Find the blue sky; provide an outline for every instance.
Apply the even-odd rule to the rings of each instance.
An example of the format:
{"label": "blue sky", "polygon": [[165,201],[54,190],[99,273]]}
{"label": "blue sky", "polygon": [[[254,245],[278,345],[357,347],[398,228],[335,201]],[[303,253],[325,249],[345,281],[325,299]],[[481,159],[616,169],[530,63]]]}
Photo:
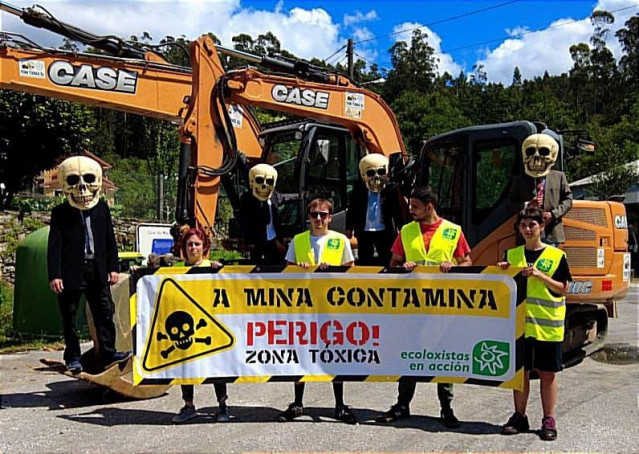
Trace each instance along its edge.
{"label": "blue sky", "polygon": [[[617,56],[620,52],[614,33],[631,16],[639,13],[639,0],[559,1],[500,0],[488,1],[388,1],[376,0],[360,1],[316,0],[206,0],[194,1],[172,0],[86,1],[78,0],[38,0],[61,20],[97,33],[114,34],[125,37],[147,31],[157,40],[167,35],[195,38],[205,32],[214,32],[228,47],[233,36],[243,32],[254,36],[271,30],[280,39],[284,48],[303,58],[319,57],[325,59],[343,46],[348,38],[356,40],[355,52],[366,60],[390,68],[388,50],[396,40],[410,40],[410,32],[396,32],[419,27],[429,35],[429,41],[438,53],[440,72],[447,71],[456,76],[462,69],[468,74],[476,64],[483,64],[490,81],[509,83],[515,66],[519,66],[524,78],[531,78],[547,71],[552,75],[568,71],[572,64],[568,50],[571,44],[588,41],[592,33],[592,27],[588,19],[594,9],[604,9],[613,12],[617,20],[609,37],[609,45]],[[0,28],[4,31],[18,31],[41,43],[54,46],[60,43],[59,38],[23,24],[4,12],[0,17]],[[344,50],[331,57],[330,62],[344,61]],[[26,7],[33,4],[22,0],[11,0],[12,5]]]}

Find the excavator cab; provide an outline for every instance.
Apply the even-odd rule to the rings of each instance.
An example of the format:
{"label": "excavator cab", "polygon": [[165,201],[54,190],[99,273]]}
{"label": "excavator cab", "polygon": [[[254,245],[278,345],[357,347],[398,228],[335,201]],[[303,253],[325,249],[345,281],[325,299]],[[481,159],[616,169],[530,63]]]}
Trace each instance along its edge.
{"label": "excavator cab", "polygon": [[[438,214],[461,226],[472,249],[493,233],[514,214],[508,207],[508,198],[512,177],[523,173],[523,166],[521,156],[521,144],[526,137],[539,131],[537,125],[530,122],[515,122],[509,123],[465,128],[442,134],[427,140],[421,150],[416,181],[422,185],[427,185],[437,192],[439,199]],[[505,238],[514,245],[514,231],[512,226],[507,226],[508,232],[504,232]],[[497,262],[496,257],[492,257],[483,264],[493,264]]]}
{"label": "excavator cab", "polygon": [[[304,121],[284,121],[265,125],[259,136],[260,142],[263,146],[262,162],[272,165],[278,172],[276,190],[278,194],[282,233],[285,238],[291,238],[297,233],[309,228],[308,220],[306,216],[306,207],[309,201],[318,197],[330,200],[334,208],[332,229],[341,232],[345,231],[345,215],[350,195],[359,176],[358,163],[364,153],[362,148],[353,139],[348,129],[339,126],[306,120]],[[248,189],[247,184],[236,185],[236,189],[239,194]]]}

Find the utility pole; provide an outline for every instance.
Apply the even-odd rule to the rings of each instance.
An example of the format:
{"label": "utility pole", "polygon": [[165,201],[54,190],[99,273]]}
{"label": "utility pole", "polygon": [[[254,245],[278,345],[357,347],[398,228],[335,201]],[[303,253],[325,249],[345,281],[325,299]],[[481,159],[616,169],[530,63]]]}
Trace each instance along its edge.
{"label": "utility pole", "polygon": [[346,50],[347,58],[347,64],[348,76],[352,81],[354,77],[353,56],[353,39],[348,39],[347,46],[347,52]]}

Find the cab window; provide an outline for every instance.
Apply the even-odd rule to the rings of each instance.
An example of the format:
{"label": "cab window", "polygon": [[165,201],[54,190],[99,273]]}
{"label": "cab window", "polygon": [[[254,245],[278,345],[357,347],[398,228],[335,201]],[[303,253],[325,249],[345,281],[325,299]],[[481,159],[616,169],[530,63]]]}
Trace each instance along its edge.
{"label": "cab window", "polygon": [[499,142],[492,141],[490,142],[476,142],[473,148],[474,177],[473,210],[473,219],[480,222],[506,197],[517,155],[516,143]]}

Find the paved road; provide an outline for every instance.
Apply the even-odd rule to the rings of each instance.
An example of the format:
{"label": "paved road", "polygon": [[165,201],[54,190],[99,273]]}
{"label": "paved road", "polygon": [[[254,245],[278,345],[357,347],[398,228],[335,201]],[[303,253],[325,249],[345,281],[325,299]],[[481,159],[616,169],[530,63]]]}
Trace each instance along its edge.
{"label": "paved road", "polygon": [[[374,423],[374,416],[394,402],[395,384],[346,384],[346,397],[361,421],[358,426],[349,426],[332,420],[332,392],[329,384],[309,384],[305,401],[308,415],[290,423],[272,423],[277,413],[292,400],[292,384],[230,385],[230,403],[234,419],[228,424],[213,424],[214,400],[212,386],[196,387],[196,398],[203,416],[184,426],[172,426],[169,421],[181,404],[179,387],[171,388],[166,396],[146,401],[104,402],[102,391],[79,381],[46,371],[37,363],[41,357],[62,356],[35,351],[26,353],[0,356],[0,389],[3,407],[0,411],[0,451],[10,453],[72,452],[109,453],[147,452],[154,453],[192,452],[321,451],[563,451],[636,452],[639,448],[639,363],[616,365],[587,358],[580,364],[560,374],[558,416],[559,439],[554,442],[543,442],[533,433],[509,437],[499,435],[500,427],[512,411],[511,391],[469,385],[456,387],[455,410],[464,423],[460,429],[446,431],[437,420],[438,409],[435,384],[420,384],[412,408],[414,418],[384,427]],[[639,286],[635,284],[626,300],[620,304],[620,318],[612,321],[608,343],[628,343],[637,348]],[[529,415],[536,428],[542,418],[536,382],[533,386]]]}

